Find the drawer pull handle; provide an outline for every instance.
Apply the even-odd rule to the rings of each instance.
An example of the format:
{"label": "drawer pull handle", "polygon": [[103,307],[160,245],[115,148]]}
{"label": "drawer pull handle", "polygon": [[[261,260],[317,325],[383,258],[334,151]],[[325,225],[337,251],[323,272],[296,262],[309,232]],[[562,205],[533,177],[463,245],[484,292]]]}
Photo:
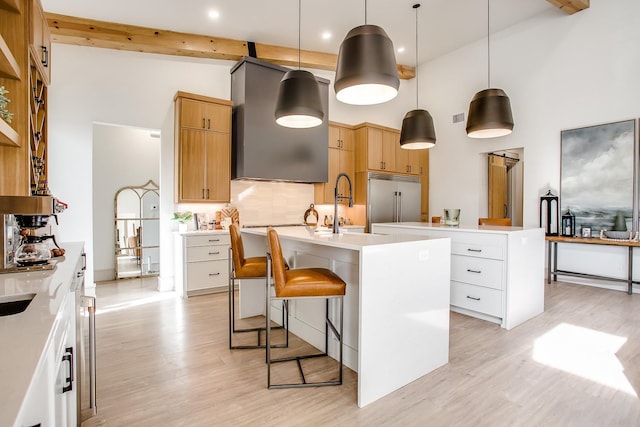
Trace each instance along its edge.
{"label": "drawer pull handle", "polygon": [[218,251],[216,252],[210,252],[207,254],[212,255],[217,255],[221,253]]}
{"label": "drawer pull handle", "polygon": [[471,252],[477,252],[479,253],[483,251],[480,249],[476,249],[468,248],[467,250]]}
{"label": "drawer pull handle", "polygon": [[467,272],[475,273],[480,274],[482,273],[481,270],[477,270],[467,269]]}
{"label": "drawer pull handle", "polygon": [[209,273],[209,276],[217,276],[221,274],[218,272],[216,273]]}
{"label": "drawer pull handle", "polygon": [[210,239],[207,241],[212,242],[218,242],[221,240],[219,239]]}
{"label": "drawer pull handle", "polygon": [[467,298],[472,300],[479,301],[482,299],[478,297],[474,297],[467,295]]}

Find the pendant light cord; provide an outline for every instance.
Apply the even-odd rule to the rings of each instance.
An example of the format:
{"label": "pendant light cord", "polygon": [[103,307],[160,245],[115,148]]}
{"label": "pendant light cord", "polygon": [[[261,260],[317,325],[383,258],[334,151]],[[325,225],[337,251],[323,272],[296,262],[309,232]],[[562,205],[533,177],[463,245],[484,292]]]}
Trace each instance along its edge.
{"label": "pendant light cord", "polygon": [[490,71],[490,0],[487,0],[487,52],[488,64],[487,62],[488,70],[488,83],[487,88],[491,88]]}
{"label": "pendant light cord", "polygon": [[300,71],[301,67],[301,0],[299,0],[298,21],[298,68]]}
{"label": "pendant light cord", "polygon": [[415,45],[416,49],[415,56],[415,64],[416,86],[416,109],[420,108],[419,107],[419,86],[418,63],[418,9],[420,6],[420,4],[414,4],[413,8],[414,8],[416,12],[415,17]]}
{"label": "pendant light cord", "polygon": [[367,0],[365,0],[364,3],[365,3],[364,14],[364,22],[366,26],[367,24]]}

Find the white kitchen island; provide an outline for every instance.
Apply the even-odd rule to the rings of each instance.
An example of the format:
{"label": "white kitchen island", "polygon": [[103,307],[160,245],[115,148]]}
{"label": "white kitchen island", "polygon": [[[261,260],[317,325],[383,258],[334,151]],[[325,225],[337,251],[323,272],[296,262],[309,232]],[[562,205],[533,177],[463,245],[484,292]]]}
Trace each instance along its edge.
{"label": "white kitchen island", "polygon": [[[363,407],[447,363],[449,351],[450,240],[446,238],[430,238],[419,236],[393,236],[353,233],[335,235],[328,233],[316,233],[303,227],[278,227],[277,231],[280,237],[284,257],[292,268],[319,267],[329,268],[341,277],[347,284],[344,306],[344,364],[358,373],[358,406]],[[318,348],[324,348],[324,300],[297,300],[290,304],[290,328],[292,332]],[[244,317],[264,314],[264,283],[240,284],[240,315]],[[267,247],[265,228],[242,229],[246,257],[264,254]],[[335,358],[337,354],[337,341],[330,341],[329,353]],[[274,313],[271,318],[278,319],[280,313]]]}
{"label": "white kitchen island", "polygon": [[373,233],[438,237],[449,237],[451,241],[451,310],[500,324],[504,329],[510,329],[536,316],[544,311],[544,230],[540,228],[466,225],[454,226],[417,222],[372,224]]}

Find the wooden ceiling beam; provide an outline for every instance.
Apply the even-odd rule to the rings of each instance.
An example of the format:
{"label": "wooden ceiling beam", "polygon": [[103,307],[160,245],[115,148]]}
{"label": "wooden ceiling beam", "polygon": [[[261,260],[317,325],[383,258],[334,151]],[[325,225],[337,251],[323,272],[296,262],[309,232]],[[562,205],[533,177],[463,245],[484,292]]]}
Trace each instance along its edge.
{"label": "wooden ceiling beam", "polygon": [[[244,56],[248,56],[248,42],[244,41],[163,30],[88,19],[49,13],[46,15],[53,42],[57,43],[150,53],[238,61]],[[269,62],[285,66],[298,66],[298,49],[258,43],[255,44],[257,58]],[[307,68],[334,71],[336,67],[337,55],[321,52],[301,50],[301,66]],[[398,71],[400,79],[411,79],[415,77],[415,67],[398,64]]]}
{"label": "wooden ceiling beam", "polygon": [[564,11],[568,14],[573,14],[588,8],[590,7],[590,0],[546,0],[550,3],[554,5]]}

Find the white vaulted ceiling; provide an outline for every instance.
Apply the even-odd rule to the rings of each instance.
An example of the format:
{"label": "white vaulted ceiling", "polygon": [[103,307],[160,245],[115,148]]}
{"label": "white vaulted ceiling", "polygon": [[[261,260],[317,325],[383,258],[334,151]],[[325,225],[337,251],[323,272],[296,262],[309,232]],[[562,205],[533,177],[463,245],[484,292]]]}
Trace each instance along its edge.
{"label": "white vaulted ceiling", "polygon": [[[54,0],[41,0],[46,12],[147,27],[297,48],[298,40],[298,0]],[[423,62],[454,50],[476,40],[486,37],[487,25],[487,4],[485,0],[367,0],[367,23],[382,26],[391,38],[396,49],[404,46],[405,52],[396,53],[398,63],[415,65],[415,13],[411,5],[420,2],[419,17],[420,53],[419,61]],[[332,53],[337,53],[341,42],[349,29],[365,23],[364,0],[302,0],[301,49]],[[550,13],[564,16],[563,12],[544,0],[491,0],[491,32],[496,32],[541,13]],[[216,20],[208,16],[209,10],[216,10],[221,15]],[[320,35],[328,30],[333,36],[325,41]]]}

